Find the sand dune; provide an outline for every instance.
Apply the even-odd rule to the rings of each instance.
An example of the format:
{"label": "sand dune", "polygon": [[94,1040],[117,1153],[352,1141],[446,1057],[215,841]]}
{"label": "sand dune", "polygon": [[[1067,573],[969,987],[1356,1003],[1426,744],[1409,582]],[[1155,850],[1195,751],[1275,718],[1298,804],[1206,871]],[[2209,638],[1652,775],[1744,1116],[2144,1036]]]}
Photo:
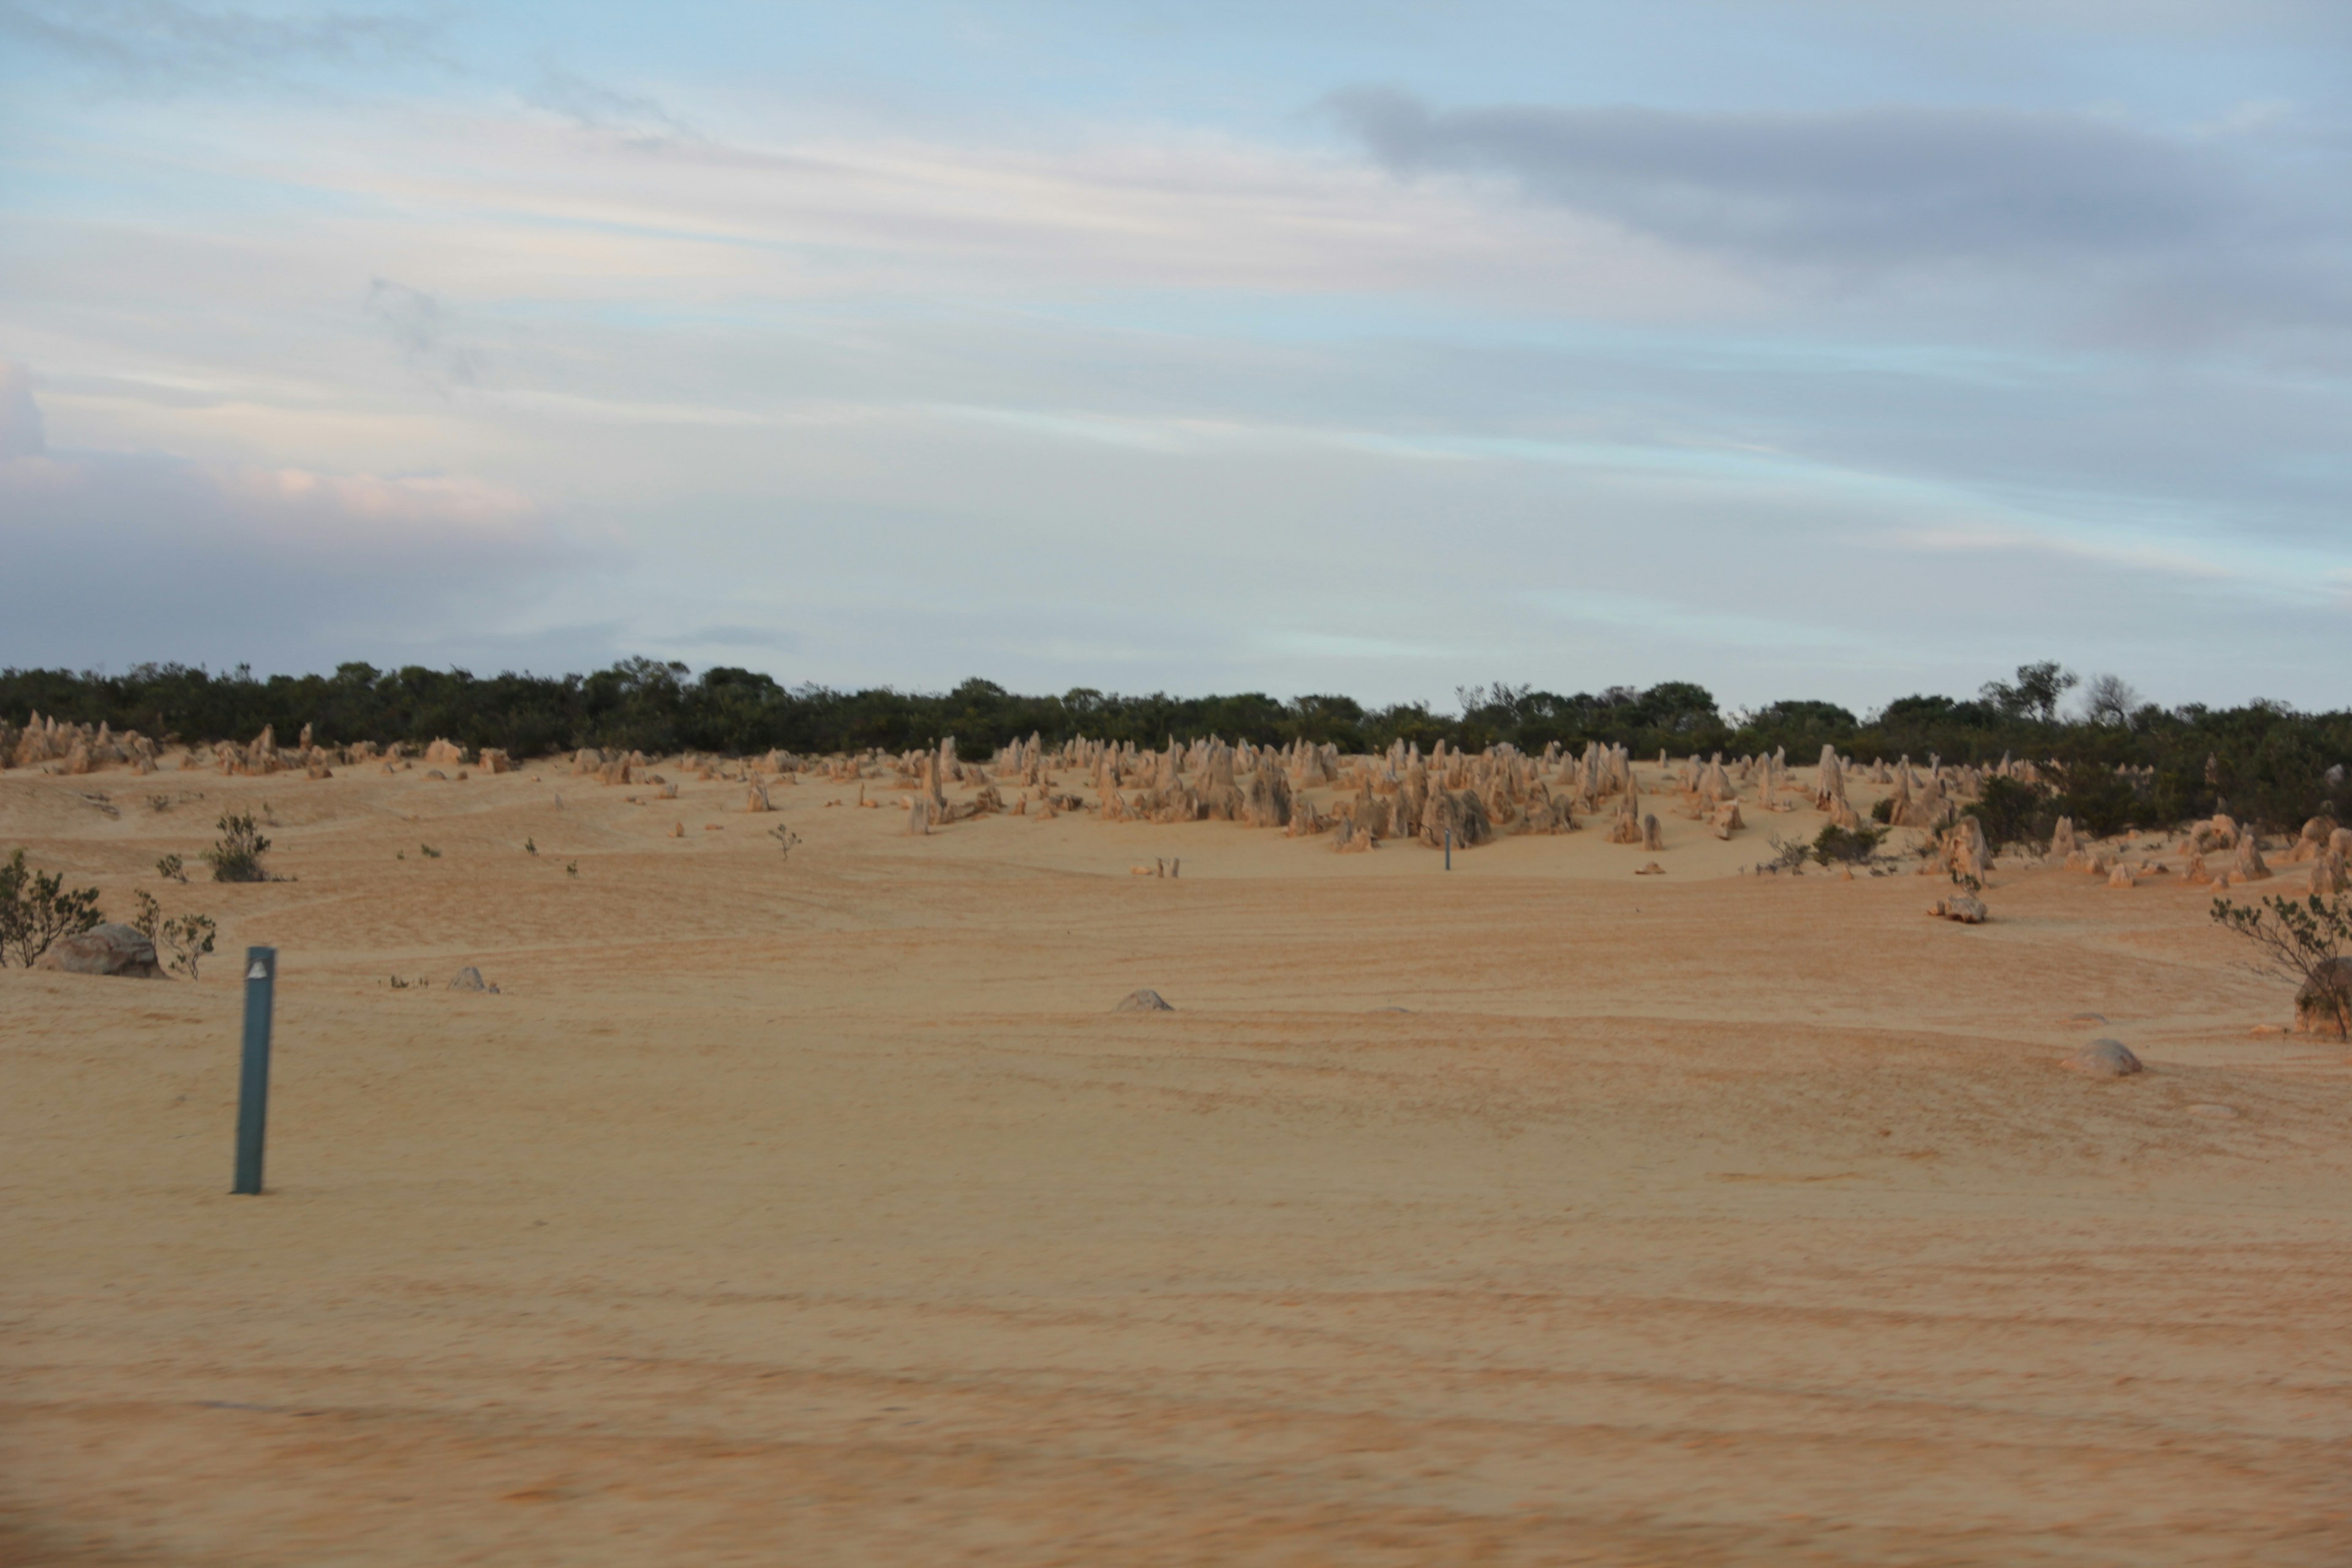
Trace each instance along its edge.
{"label": "sand dune", "polygon": [[[1671,817],[1663,856],[1580,834],[1507,839],[1454,858],[1412,845],[1352,857],[1267,831],[994,816],[908,837],[900,812],[831,807],[856,791],[809,780],[748,816],[741,784],[686,782],[677,800],[529,769],[499,778],[0,775],[0,842],[101,886],[118,913],[139,886],[222,920],[223,953],[197,984],[0,971],[5,1054],[0,1561],[95,1564],[543,1563],[2313,1563],[2352,1562],[2352,1067],[2340,1045],[2250,1030],[2289,1018],[2286,990],[2247,974],[2204,915],[2211,889],[2002,865],[1976,929],[1924,918],[1939,878],[1744,877],[1771,828],[1810,836],[1810,811],[1722,840]],[[227,1197],[242,948],[283,952],[268,1196]],[[280,883],[161,884],[154,857],[201,849],[220,810],[268,807]],[[2149,1064],[2143,1078],[2094,1082],[2054,1065],[2092,1034],[2122,1037]],[[1112,1014],[1147,984],[1177,1012]],[[470,963],[500,994],[444,989]],[[1129,871],[1181,855],[1180,879]]]}

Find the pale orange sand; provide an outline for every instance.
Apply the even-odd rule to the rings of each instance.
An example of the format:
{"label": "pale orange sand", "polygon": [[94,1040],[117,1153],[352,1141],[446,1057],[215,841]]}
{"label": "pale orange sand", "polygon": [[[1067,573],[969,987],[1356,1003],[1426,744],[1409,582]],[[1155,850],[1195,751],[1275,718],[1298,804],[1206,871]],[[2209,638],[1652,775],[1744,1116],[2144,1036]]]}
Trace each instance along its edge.
{"label": "pale orange sand", "polygon": [[[198,985],[0,971],[7,1090],[0,1099],[0,1562],[133,1564],[1624,1563],[2346,1563],[2352,1556],[2352,1069],[2340,1046],[2249,1031],[2289,1016],[2286,990],[2244,974],[2203,914],[2210,889],[2004,868],[1981,929],[1924,918],[1940,879],[1732,877],[1817,816],[1766,816],[1727,846],[1666,813],[1666,877],[1592,831],[1440,856],[1410,845],[1350,858],[1269,831],[993,817],[907,838],[900,812],[825,808],[856,786],[779,787],[780,817],[742,815],[740,784],[686,783],[678,801],[529,770],[502,779],[0,776],[0,843],[100,883],[119,915],[137,885],[223,918],[224,950]],[[268,1196],[228,1197],[241,951],[283,949]],[[268,802],[285,883],[166,888],[145,869],[163,849],[194,854],[222,806]],[[2090,1082],[2053,1063],[2094,1035],[2122,1037],[2150,1064],[2140,1079]],[[1113,1015],[1136,986],[1158,988],[1178,1012]],[[763,832],[781,818],[807,839],[786,861]],[[504,994],[441,989],[467,963]],[[1129,872],[1181,855],[1181,880]]]}

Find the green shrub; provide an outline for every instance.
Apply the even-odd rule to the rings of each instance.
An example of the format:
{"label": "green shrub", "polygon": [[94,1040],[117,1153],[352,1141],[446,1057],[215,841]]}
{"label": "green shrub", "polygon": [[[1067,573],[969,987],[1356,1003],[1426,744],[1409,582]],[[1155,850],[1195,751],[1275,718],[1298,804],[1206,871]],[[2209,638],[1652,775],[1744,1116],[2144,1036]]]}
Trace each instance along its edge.
{"label": "green shrub", "polygon": [[96,888],[65,890],[60,875],[28,870],[25,850],[20,847],[0,869],[0,964],[13,954],[19,965],[28,967],[59,938],[88,931],[103,922]]}
{"label": "green shrub", "polygon": [[137,894],[139,911],[131,923],[147,938],[172,972],[185,974],[191,981],[197,978],[201,960],[214,951],[216,930],[215,921],[206,915],[192,913],[168,920],[162,918],[159,902],[142,889]]}
{"label": "green shrub", "polygon": [[213,847],[201,857],[212,866],[214,880],[223,882],[258,882],[271,879],[260,860],[271,847],[270,840],[260,834],[253,816],[249,814],[223,816],[216,825],[221,836]]}
{"label": "green shrub", "polygon": [[2039,786],[2008,777],[1993,776],[1985,780],[1979,801],[1967,807],[1967,814],[1977,816],[1989,843],[1997,849],[2005,846],[2046,840],[2041,821],[2046,804],[2045,792]]}
{"label": "green shrub", "polygon": [[1817,863],[1825,867],[1836,863],[1856,864],[1867,862],[1876,851],[1881,838],[1881,833],[1869,827],[1844,829],[1832,823],[1825,825],[1813,841],[1811,853]]}

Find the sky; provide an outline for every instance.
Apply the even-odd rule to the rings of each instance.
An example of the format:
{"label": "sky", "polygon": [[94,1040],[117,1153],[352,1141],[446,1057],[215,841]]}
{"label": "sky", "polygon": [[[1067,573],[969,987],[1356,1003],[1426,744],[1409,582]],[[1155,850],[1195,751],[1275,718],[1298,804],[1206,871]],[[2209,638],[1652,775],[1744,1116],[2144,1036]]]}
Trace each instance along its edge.
{"label": "sky", "polygon": [[1731,706],[1822,697],[1864,710],[1916,690],[1963,694],[2032,658],[2122,676],[2155,701],[2352,705],[2352,6],[2284,0],[1654,0],[1648,4],[1149,3],[535,4],[0,0],[0,665],[121,668],[151,659],[300,672],[348,661],[553,672],[642,654],[832,685],[1346,694],[1449,707],[1457,687],[1500,679],[1564,692],[1695,679]]}

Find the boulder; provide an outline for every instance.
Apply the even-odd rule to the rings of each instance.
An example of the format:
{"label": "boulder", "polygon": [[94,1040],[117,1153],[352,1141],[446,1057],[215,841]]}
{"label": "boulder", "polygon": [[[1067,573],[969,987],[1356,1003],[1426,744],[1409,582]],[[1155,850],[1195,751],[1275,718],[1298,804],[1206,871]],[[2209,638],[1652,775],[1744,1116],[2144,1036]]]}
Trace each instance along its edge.
{"label": "boulder", "polygon": [[1988,910],[1980,900],[1962,894],[1938,900],[1927,910],[1932,916],[1969,924],[1985,923]]}
{"label": "boulder", "polygon": [[2115,1078],[2138,1074],[2145,1069],[2134,1053],[2121,1042],[2111,1038],[2099,1038],[2093,1041],[2065,1059],[2062,1065],[2069,1070],[2092,1077]]}
{"label": "boulder", "polygon": [[34,962],[33,968],[75,973],[138,978],[162,978],[163,974],[152,942],[133,927],[110,922],[82,932],[59,938]]}
{"label": "boulder", "polygon": [[2300,1032],[2343,1037],[2344,1018],[2338,1008],[2341,1002],[2352,999],[2352,958],[2338,957],[2330,960],[2299,988],[2295,1000],[2295,1028]]}
{"label": "boulder", "polygon": [[1176,1010],[1155,991],[1149,989],[1138,989],[1121,999],[1114,1007],[1115,1012],[1167,1012]]}

